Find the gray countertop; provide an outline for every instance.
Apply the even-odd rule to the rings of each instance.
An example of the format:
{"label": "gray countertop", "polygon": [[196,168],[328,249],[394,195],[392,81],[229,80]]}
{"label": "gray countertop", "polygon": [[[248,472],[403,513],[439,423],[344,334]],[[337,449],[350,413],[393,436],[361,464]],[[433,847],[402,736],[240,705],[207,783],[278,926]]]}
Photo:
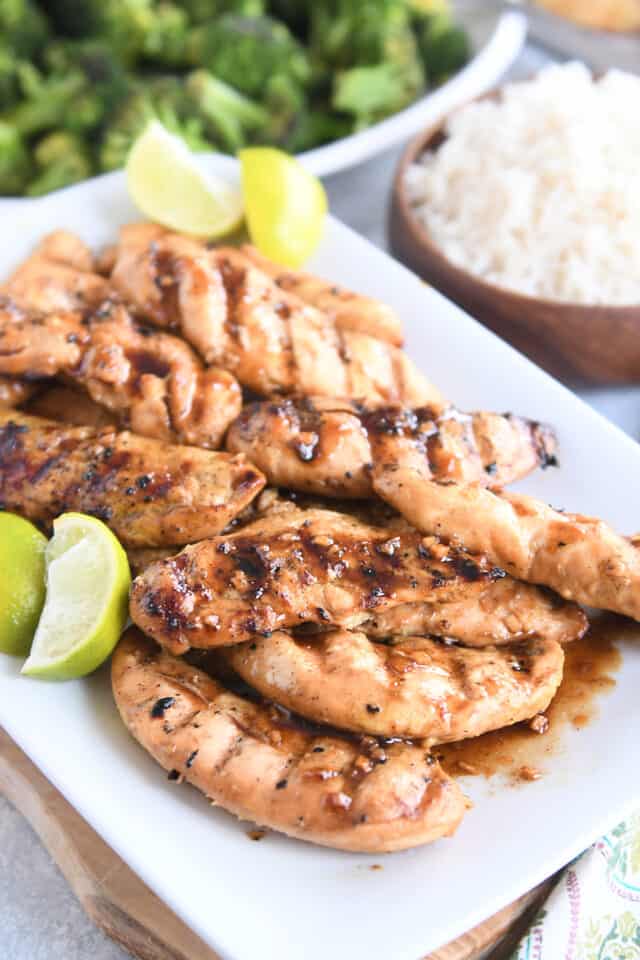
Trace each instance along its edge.
{"label": "gray countertop", "polygon": [[[0,796],[0,940],[2,960],[86,960],[125,960],[129,955],[96,930],[84,914],[59,871],[21,815]],[[401,149],[394,149],[362,166],[330,178],[327,183],[331,209],[334,214],[379,246],[386,247],[385,225],[388,188]],[[640,387],[579,391],[585,399],[635,438],[640,437]],[[529,45],[523,52],[513,72],[517,76],[529,75],[549,59],[547,55]]]}

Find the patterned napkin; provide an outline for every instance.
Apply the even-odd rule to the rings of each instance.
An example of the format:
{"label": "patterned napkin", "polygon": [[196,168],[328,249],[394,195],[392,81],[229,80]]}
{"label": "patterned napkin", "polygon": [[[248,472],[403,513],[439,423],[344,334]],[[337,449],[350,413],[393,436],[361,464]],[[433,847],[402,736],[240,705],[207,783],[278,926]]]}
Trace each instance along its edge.
{"label": "patterned napkin", "polygon": [[569,865],[513,954],[510,960],[640,960],[640,812],[636,812],[606,835]]}

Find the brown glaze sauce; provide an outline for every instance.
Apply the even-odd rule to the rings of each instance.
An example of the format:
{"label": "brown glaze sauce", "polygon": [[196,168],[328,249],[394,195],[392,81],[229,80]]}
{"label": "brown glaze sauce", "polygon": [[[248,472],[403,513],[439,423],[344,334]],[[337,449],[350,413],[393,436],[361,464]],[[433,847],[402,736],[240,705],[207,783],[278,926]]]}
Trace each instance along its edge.
{"label": "brown glaze sauce", "polygon": [[591,618],[591,626],[585,637],[566,645],[563,681],[552,703],[545,713],[549,725],[544,733],[537,733],[525,722],[458,743],[438,745],[433,752],[440,759],[445,770],[453,776],[481,775],[487,778],[499,774],[516,783],[536,780],[543,776],[548,759],[562,750],[562,735],[568,726],[581,730],[598,716],[598,697],[612,690],[616,683],[614,675],[623,661],[614,641],[637,631],[637,625],[611,613]]}

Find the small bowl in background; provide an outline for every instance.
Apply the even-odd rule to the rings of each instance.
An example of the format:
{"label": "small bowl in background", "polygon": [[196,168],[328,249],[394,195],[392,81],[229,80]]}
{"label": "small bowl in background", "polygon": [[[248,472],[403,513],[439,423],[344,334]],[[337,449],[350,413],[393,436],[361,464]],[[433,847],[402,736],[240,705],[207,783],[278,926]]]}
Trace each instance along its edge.
{"label": "small bowl in background", "polygon": [[593,306],[548,300],[522,294],[490,283],[454,264],[444,256],[414,212],[405,184],[405,171],[428,150],[436,150],[445,141],[445,120],[425,130],[410,142],[399,163],[394,180],[388,223],[389,244],[394,255],[425,280],[489,328],[555,376],[567,380],[604,384],[640,382],[640,304],[627,306]]}

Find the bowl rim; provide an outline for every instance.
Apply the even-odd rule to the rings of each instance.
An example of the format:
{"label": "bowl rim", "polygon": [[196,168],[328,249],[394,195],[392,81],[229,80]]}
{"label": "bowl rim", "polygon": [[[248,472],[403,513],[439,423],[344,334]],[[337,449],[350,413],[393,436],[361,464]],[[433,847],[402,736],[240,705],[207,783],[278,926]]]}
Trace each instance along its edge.
{"label": "bowl rim", "polygon": [[536,306],[566,314],[581,311],[588,314],[605,313],[616,316],[621,319],[640,311],[640,301],[621,304],[592,304],[534,296],[487,280],[453,262],[434,241],[427,229],[419,220],[411,203],[406,185],[406,172],[409,166],[416,165],[419,157],[430,149],[430,144],[439,137],[446,139],[446,127],[450,118],[466,106],[487,99],[499,99],[506,87],[527,82],[536,77],[540,70],[527,77],[497,86],[476,96],[445,114],[436,122],[428,126],[410,140],[404,149],[397,166],[393,182],[393,197],[403,222],[403,227],[409,231],[414,246],[424,251],[435,261],[440,261],[455,281],[473,285],[486,297],[500,297],[524,308]]}

